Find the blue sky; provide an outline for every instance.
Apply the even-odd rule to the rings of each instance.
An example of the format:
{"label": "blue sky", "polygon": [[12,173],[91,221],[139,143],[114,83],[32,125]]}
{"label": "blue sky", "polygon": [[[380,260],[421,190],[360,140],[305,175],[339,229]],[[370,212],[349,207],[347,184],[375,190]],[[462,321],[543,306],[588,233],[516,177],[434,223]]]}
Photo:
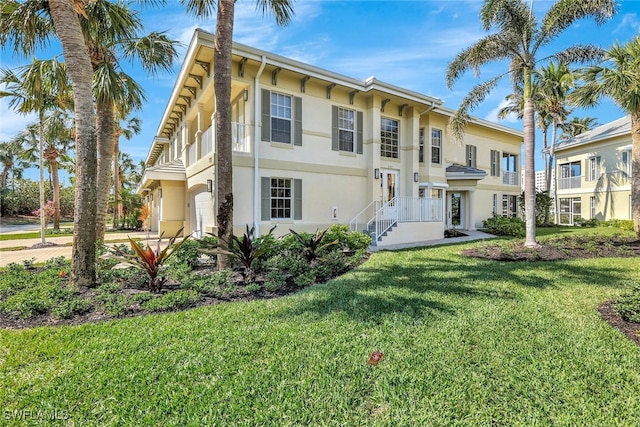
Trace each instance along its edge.
{"label": "blue sky", "polygon": [[[372,76],[384,81],[442,99],[447,107],[456,108],[464,96],[474,84],[504,71],[506,65],[500,64],[483,69],[479,79],[470,73],[461,78],[450,91],[446,86],[444,77],[447,65],[457,53],[487,34],[480,26],[478,15],[482,4],[481,0],[416,0],[377,1],[299,0],[294,4],[296,15],[287,27],[277,27],[271,17],[263,17],[255,8],[255,0],[237,0],[234,39],[239,42],[282,55],[355,78],[363,79]],[[180,66],[180,60],[171,72],[148,77],[138,68],[123,63],[125,70],[135,76],[144,89],[148,100],[143,109],[135,113],[142,121],[143,132],[129,141],[121,140],[121,149],[137,159],[144,159],[157,129]],[[590,21],[580,21],[567,30],[545,53],[551,53],[574,43],[591,43],[607,48],[617,40],[623,43],[640,33],[640,1],[622,0],[617,15],[600,28]],[[181,41],[180,58],[184,55],[194,29],[199,27],[214,33],[215,19],[200,20],[187,16],[177,0],[167,0],[167,5],[160,9],[146,8],[141,12],[146,31],[166,31],[170,37]],[[510,91],[509,82],[506,78],[474,112],[475,116],[522,130],[522,122],[511,118],[499,122],[495,114]],[[34,118],[17,116],[8,109],[8,100],[0,100],[0,141],[7,141]],[[596,108],[575,113],[595,117],[601,125],[623,116],[621,110],[608,100]],[[0,48],[2,68],[12,68],[29,62],[31,58],[19,58]],[[542,16],[554,2],[533,0],[533,8],[537,16]],[[44,59],[62,52],[57,43],[52,43],[48,49],[37,54],[37,58]],[[541,157],[537,148],[536,169],[543,169]],[[541,137],[537,136],[537,146],[541,147]]]}

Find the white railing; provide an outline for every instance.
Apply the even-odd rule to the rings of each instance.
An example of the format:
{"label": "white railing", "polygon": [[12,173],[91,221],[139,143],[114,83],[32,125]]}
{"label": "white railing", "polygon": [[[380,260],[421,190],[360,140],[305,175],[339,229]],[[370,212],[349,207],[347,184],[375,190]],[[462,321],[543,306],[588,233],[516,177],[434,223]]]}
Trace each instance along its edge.
{"label": "white railing", "polygon": [[503,184],[512,185],[518,185],[518,177],[516,172],[510,171],[503,171]]}
{"label": "white railing", "polygon": [[[366,223],[365,230],[371,232],[374,242],[379,240],[382,235],[397,223],[418,222],[442,222],[444,217],[443,212],[443,199],[432,198],[396,197],[391,200],[381,205],[375,212],[372,218]],[[373,202],[353,219],[350,224],[351,230],[361,230],[358,225],[365,212],[377,202]]]}
{"label": "white railing", "polygon": [[203,158],[214,150],[213,137],[213,125],[203,132],[201,136],[201,147],[200,158]]}
{"label": "white railing", "polygon": [[350,221],[349,226],[351,231],[358,231],[368,233],[367,226],[369,221],[381,205],[381,201],[374,201],[370,203],[363,209]]}
{"label": "white railing", "polygon": [[233,151],[248,153],[252,152],[251,151],[249,140],[245,131],[248,126],[244,123],[232,122],[232,143]]}
{"label": "white railing", "polygon": [[580,188],[581,186],[581,177],[579,176],[573,176],[575,177],[561,178],[558,181],[558,185],[559,189],[571,189]]}

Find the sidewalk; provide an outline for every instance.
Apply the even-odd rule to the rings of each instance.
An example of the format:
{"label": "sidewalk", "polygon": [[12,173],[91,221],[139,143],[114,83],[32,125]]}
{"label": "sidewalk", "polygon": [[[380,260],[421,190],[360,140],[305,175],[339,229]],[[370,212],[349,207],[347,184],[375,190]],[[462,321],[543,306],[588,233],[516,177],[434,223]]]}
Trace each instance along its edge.
{"label": "sidewalk", "polygon": [[[0,241],[0,267],[5,266],[11,263],[21,263],[26,260],[34,259],[34,262],[39,263],[58,257],[71,258],[72,249],[71,245],[73,238],[72,236],[57,237],[53,236],[47,236],[45,240],[48,243],[53,243],[57,246],[52,246],[41,248],[31,248],[35,245],[41,242],[41,238],[17,240],[6,240]],[[155,243],[158,237],[157,233],[138,232],[130,231],[132,232],[112,233],[108,233],[105,237],[108,246],[110,241],[117,240],[125,240],[129,237],[145,240],[148,236],[151,243]],[[18,250],[4,250],[7,248],[23,248]],[[2,235],[9,235],[12,233],[5,233]]]}

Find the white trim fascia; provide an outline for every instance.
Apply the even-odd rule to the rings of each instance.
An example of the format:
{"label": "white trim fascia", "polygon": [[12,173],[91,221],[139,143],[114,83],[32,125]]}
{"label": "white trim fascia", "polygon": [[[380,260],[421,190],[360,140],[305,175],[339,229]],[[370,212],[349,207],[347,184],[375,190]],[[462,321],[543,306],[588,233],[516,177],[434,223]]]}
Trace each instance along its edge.
{"label": "white trim fascia", "polygon": [[[481,119],[477,117],[471,116],[469,122],[475,124],[501,131],[516,136],[523,138],[524,135],[523,131],[512,128],[496,123],[487,120]],[[434,109],[435,112],[451,117],[454,115],[456,110],[442,106],[439,106]]]}

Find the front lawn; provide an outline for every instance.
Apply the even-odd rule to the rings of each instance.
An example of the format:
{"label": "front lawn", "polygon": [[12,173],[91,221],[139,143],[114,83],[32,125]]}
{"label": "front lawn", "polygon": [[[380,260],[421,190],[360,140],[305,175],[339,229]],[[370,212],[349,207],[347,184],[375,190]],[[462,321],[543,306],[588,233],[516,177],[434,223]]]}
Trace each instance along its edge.
{"label": "front lawn", "polygon": [[[637,257],[542,261],[494,261],[460,255],[463,249],[483,247],[485,241],[373,254],[363,265],[336,279],[283,298],[215,305],[178,312],[79,325],[0,331],[0,407],[7,425],[23,425],[26,418],[52,425],[272,425],[276,426],[299,425],[636,425],[640,415],[640,348],[599,317],[598,305],[640,282]],[[366,364],[373,350],[385,353],[377,366]]]}

